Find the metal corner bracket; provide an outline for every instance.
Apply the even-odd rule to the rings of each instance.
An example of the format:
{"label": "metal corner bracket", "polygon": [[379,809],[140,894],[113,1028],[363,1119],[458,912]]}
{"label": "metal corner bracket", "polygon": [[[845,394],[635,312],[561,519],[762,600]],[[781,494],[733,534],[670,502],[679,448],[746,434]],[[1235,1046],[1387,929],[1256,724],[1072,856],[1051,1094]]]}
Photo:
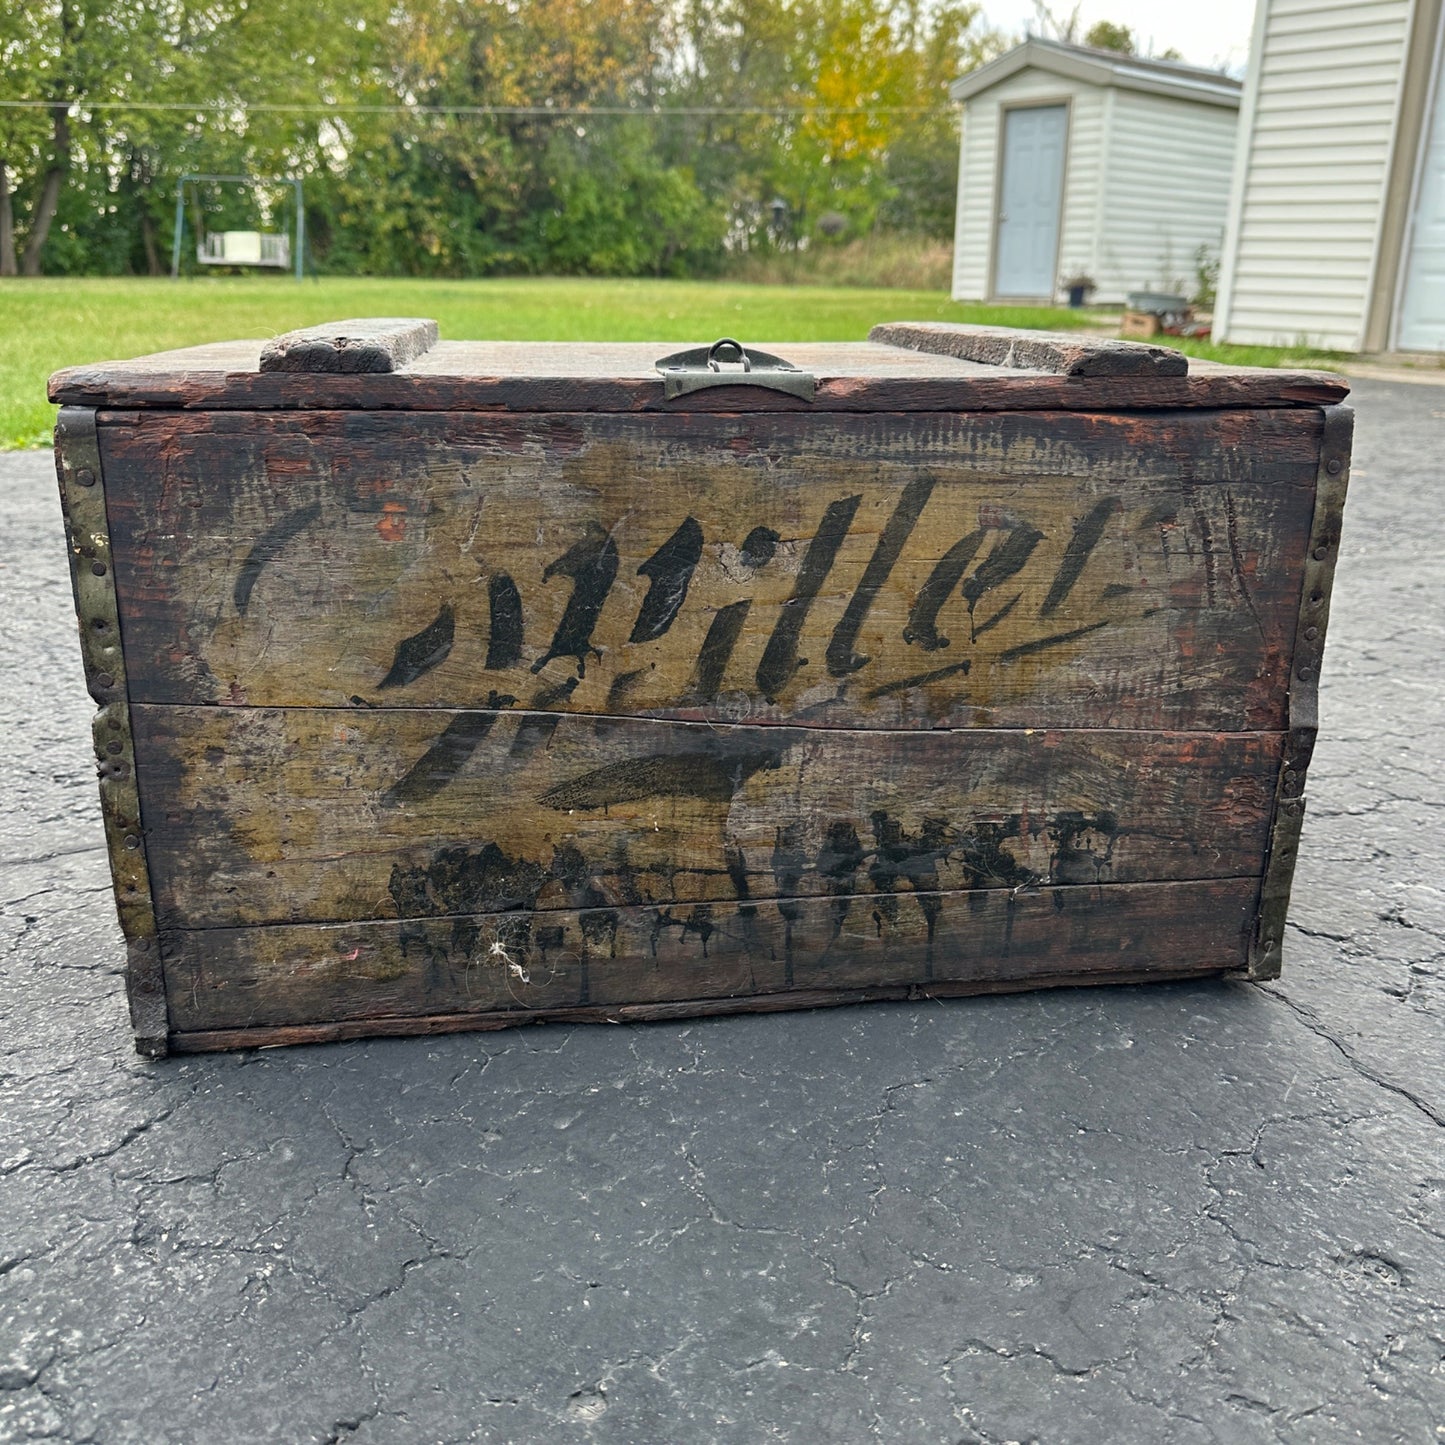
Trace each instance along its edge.
{"label": "metal corner bracket", "polygon": [[59,413],[55,432],[57,469],[87,687],[99,709],[92,725],[103,819],[119,921],[128,944],[127,989],[137,1051],[153,1058],[167,1054],[169,1026],[157,926],[142,827],[124,661],[95,410],[65,407]]}
{"label": "metal corner bracket", "polygon": [[1306,802],[1303,793],[1318,730],[1318,685],[1348,482],[1354,417],[1351,407],[1340,405],[1322,408],[1323,424],[1312,521],[1303,572],[1300,608],[1292,653],[1288,698],[1288,730],[1277,782],[1274,811],[1256,921],[1246,967],[1234,975],[1255,981],[1277,978],[1281,972],[1284,932]]}

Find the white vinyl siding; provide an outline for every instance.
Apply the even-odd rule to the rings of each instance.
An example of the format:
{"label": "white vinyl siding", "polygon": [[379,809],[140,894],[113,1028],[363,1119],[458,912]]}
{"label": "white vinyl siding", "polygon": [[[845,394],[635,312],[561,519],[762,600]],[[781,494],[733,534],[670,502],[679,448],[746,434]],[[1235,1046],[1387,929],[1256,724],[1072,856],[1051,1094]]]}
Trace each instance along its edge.
{"label": "white vinyl siding", "polygon": [[1059,267],[1069,266],[1077,256],[1091,259],[1094,212],[1098,184],[1103,93],[1099,87],[1040,71],[1024,71],[968,102],[963,116],[955,240],[953,296],[964,301],[988,299],[992,280],[992,256],[996,225],[1001,111],[1005,106],[1066,101],[1070,107],[1059,252]]}
{"label": "white vinyl siding", "polygon": [[1410,0],[1259,0],[1267,8],[1249,83],[1255,101],[1249,131],[1241,140],[1239,198],[1226,253],[1216,336],[1230,342],[1291,345],[1300,342],[1348,350],[1360,349],[1363,342],[1395,135],[1411,7]]}
{"label": "white vinyl siding", "polygon": [[1196,252],[1204,245],[1213,259],[1222,251],[1238,116],[1235,110],[1117,89],[1113,94],[1097,255],[1092,272],[1099,286],[1094,299],[1101,304],[1121,303],[1130,290],[1160,289],[1192,295],[1196,288]]}
{"label": "white vinyl siding", "polygon": [[990,300],[994,277],[1001,114],[1007,106],[1068,102],[1069,120],[1057,281],[1078,270],[1091,275],[1098,284],[1095,302],[1122,303],[1127,291],[1179,285],[1193,290],[1196,248],[1206,243],[1216,254],[1222,245],[1239,112],[1231,104],[1210,104],[1084,80],[1029,67],[971,96],[963,112],[952,294],[958,300]]}

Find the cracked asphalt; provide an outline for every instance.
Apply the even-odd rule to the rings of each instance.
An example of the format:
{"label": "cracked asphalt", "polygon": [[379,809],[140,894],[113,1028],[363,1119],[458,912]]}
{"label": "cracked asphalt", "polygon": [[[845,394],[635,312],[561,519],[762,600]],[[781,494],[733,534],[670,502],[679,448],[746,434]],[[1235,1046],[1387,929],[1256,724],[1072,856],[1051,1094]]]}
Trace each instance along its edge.
{"label": "cracked asphalt", "polygon": [[1445,689],[1441,676],[1445,511],[1439,503],[1445,388],[1368,381],[1358,387],[1359,432],[1283,981],[1064,992],[639,1026],[554,1027],[142,1062],[131,1052],[88,736],[92,706],[83,689],[51,461],[41,453],[0,455],[8,543],[0,560],[0,788],[0,1439],[88,1442],[521,1442],[678,1445],[780,1441],[939,1445],[1445,1441]]}

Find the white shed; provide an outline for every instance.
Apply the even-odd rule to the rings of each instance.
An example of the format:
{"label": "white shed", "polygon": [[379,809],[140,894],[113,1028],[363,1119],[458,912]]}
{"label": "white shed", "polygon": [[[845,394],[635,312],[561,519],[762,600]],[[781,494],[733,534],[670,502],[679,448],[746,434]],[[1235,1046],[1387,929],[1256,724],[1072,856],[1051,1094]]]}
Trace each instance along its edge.
{"label": "white shed", "polygon": [[1214,333],[1216,338],[1241,343],[1311,345],[1350,350],[1445,350],[1445,88],[1440,75],[1445,54],[1440,0],[1259,0]]}
{"label": "white shed", "polygon": [[963,107],[952,295],[959,300],[1053,300],[1070,274],[1083,272],[1094,279],[1096,303],[1121,303],[1129,290],[1195,291],[1199,248],[1217,259],[1223,241],[1241,93],[1240,83],[1220,73],[1031,37],[1010,52],[953,83],[950,93]]}

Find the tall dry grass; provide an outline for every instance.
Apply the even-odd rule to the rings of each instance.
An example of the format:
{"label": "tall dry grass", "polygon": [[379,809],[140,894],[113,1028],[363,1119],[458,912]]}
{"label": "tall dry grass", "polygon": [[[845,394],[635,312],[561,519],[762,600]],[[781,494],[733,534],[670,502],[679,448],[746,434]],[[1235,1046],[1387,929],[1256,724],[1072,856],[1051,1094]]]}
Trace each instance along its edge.
{"label": "tall dry grass", "polygon": [[951,284],[952,246],[948,240],[905,233],[876,232],[839,245],[816,241],[797,253],[753,252],[736,257],[726,272],[729,278],[756,284],[821,285],[947,292]]}

